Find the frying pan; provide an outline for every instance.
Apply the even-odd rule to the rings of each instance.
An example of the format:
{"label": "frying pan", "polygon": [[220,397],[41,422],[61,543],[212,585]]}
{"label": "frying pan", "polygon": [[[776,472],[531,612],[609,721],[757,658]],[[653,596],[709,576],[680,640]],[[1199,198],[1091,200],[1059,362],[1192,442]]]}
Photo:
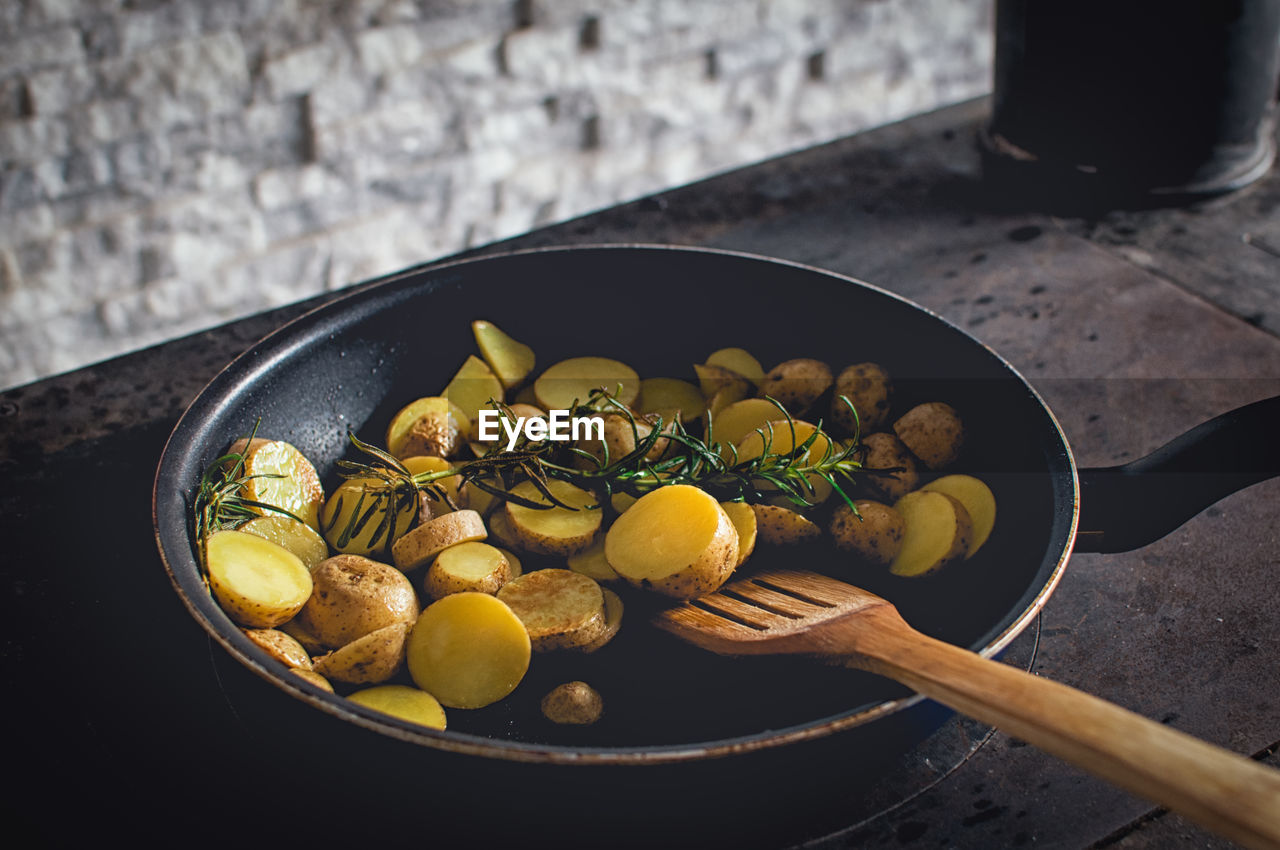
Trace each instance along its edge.
{"label": "frying pan", "polygon": [[[312,460],[329,486],[336,481],[335,461],[348,454],[347,430],[377,442],[394,412],[411,398],[438,393],[473,347],[469,321],[485,317],[536,349],[541,367],[569,356],[593,354],[629,361],[643,375],[682,375],[717,347],[744,345],[766,364],[804,355],[842,365],[873,359],[895,376],[898,411],[926,400],[944,400],[958,408],[971,436],[959,466],[989,482],[1000,506],[997,529],[976,558],[921,580],[854,572],[826,547],[755,555],[829,572],[889,598],[919,630],[987,656],[996,655],[1031,622],[1057,584],[1072,548],[1117,552],[1153,541],[1226,493],[1277,473],[1276,450],[1239,464],[1239,448],[1280,420],[1275,399],[1220,417],[1133,465],[1080,473],[1054,416],[1024,378],[993,351],[929,311],[866,283],[801,265],[723,251],[649,246],[602,246],[521,252],[413,270],[352,293],[291,322],[236,359],[199,394],[174,429],[158,465],[153,516],[160,553],[181,600],[226,655],[274,686],[233,696],[249,730],[309,784],[341,788],[350,811],[378,810],[377,830],[530,843],[773,846],[823,832],[833,804],[875,780],[876,771],[936,728],[948,713],[886,679],[777,657],[724,660],[645,626],[652,601],[629,594],[625,628],[607,648],[590,656],[538,655],[525,681],[510,698],[480,711],[452,711],[449,731],[425,730],[333,697],[292,676],[249,641],[209,597],[191,550],[190,502],[202,470],[260,418],[259,434],[290,441]],[[606,696],[606,716],[592,727],[557,727],[540,718],[538,700],[551,686],[574,678],[589,681]],[[325,807],[325,836],[369,829],[367,820]],[[1159,509],[1126,517],[1135,494],[1150,498]],[[277,797],[257,811],[266,824],[281,802]]]}

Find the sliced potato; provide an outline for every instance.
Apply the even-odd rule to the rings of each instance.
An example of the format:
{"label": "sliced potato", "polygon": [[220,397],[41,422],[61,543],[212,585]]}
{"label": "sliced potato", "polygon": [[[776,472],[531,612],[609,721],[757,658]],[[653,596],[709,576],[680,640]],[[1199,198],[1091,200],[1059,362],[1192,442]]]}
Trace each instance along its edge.
{"label": "sliced potato", "polygon": [[603,710],[603,703],[599,693],[584,682],[574,681],[557,686],[543,698],[540,705],[543,715],[552,722],[563,725],[589,725],[599,720]]}
{"label": "sliced potato", "polygon": [[810,358],[798,358],[780,363],[767,373],[759,388],[760,396],[772,397],[782,404],[792,416],[803,416],[824,396],[834,381],[830,367],[822,361]]}
{"label": "sliced potato", "polygon": [[290,673],[331,694],[335,692],[331,683],[321,675],[311,670],[306,670],[299,668],[290,668]]}
{"label": "sliced potato", "polygon": [[[316,530],[320,530],[319,513],[324,502],[324,493],[319,477],[310,461],[295,446],[280,440],[256,438],[250,441],[242,439],[232,444],[229,452],[244,454],[243,475],[250,477],[243,487],[242,494],[246,499],[282,508]],[[258,509],[265,514],[272,513]]]}
{"label": "sliced potato", "polygon": [[521,561],[513,552],[506,548],[498,547],[500,551],[507,560],[512,579],[516,578],[523,574],[523,569]]}
{"label": "sliced potato", "polygon": [[567,560],[569,569],[587,576],[597,581],[605,581],[616,580],[620,577],[609,564],[604,552],[604,536],[599,534],[587,549],[569,556]]}
{"label": "sliced potato", "polygon": [[296,639],[277,629],[242,629],[243,633],[255,644],[268,653],[272,658],[289,667],[310,670],[314,667],[307,651]]}
{"label": "sliced potato", "polygon": [[888,505],[868,500],[860,500],[855,502],[858,511],[857,516],[846,504],[841,504],[833,513],[830,521],[829,530],[837,548],[856,555],[864,560],[883,565],[891,563],[901,550],[905,531],[905,522],[900,513]]}
{"label": "sliced potato", "polygon": [[385,444],[389,453],[399,459],[420,455],[444,458],[458,454],[471,427],[471,421],[461,408],[442,395],[416,399],[396,413],[388,426],[385,437]]}
{"label": "sliced potato", "polygon": [[[809,423],[798,420],[786,421],[767,422],[762,428],[747,435],[737,447],[737,457],[739,462],[750,460],[760,457],[767,451],[772,454],[787,454],[813,437],[813,442],[805,453],[802,463],[806,465],[816,464],[828,452],[833,452],[837,450],[828,436]],[[816,504],[823,502],[832,494],[831,483],[816,473],[809,473],[806,478],[813,491],[805,496],[808,500]]]}
{"label": "sliced potato", "polygon": [[585,405],[592,390],[600,388],[611,394],[617,392],[617,400],[630,408],[634,403],[641,387],[639,377],[632,368],[616,360],[600,357],[576,357],[551,365],[534,383],[535,393],[539,406],[548,411],[571,409],[574,402]]}
{"label": "sliced potato", "polygon": [[432,695],[446,708],[480,708],[500,700],[512,692],[527,672],[531,656],[531,641],[525,626],[510,608],[497,597],[478,593],[460,593],[444,597],[425,608],[411,632],[407,652],[408,670],[415,684]]}
{"label": "sliced potato", "polygon": [[469,482],[463,482],[459,488],[459,497],[463,506],[477,512],[483,517],[488,517],[493,509],[503,503],[501,499]]}
{"label": "sliced potato", "polygon": [[[441,456],[419,456],[404,457],[401,462],[411,474],[435,473],[451,470],[453,466]],[[427,522],[432,518],[456,510],[445,500],[437,498],[434,494],[424,492],[419,494],[421,498],[418,515],[419,522]],[[438,479],[434,484],[442,488],[450,501],[459,509],[467,507],[467,500],[461,489],[461,477],[455,475]]]}
{"label": "sliced potato", "polygon": [[699,385],[704,398],[709,400],[719,392],[727,387],[734,386],[741,390],[741,398],[745,398],[752,393],[754,389],[746,378],[739,374],[721,366],[705,364],[695,364],[693,368],[699,380]]}
{"label": "sliced potato", "polygon": [[[597,462],[578,456],[575,460],[579,468],[592,470],[613,463],[633,453],[654,430],[654,423],[642,417],[630,419],[620,414],[602,414],[602,439],[580,439],[576,444],[578,448],[589,453]],[[668,437],[659,437],[645,455],[646,459],[655,462],[662,459],[671,446]],[[674,426],[674,420],[664,424],[664,432],[670,433]]]}
{"label": "sliced potato", "polygon": [[432,695],[422,690],[403,685],[378,685],[349,694],[347,698],[351,701],[387,715],[430,728],[441,730],[447,728],[445,710]]}
{"label": "sliced potato", "polygon": [[812,541],[821,537],[821,529],[814,522],[798,512],[790,508],[777,505],[753,504],[751,507],[756,516],[758,538],[763,542],[774,545],[793,545]]}
{"label": "sliced potato", "polygon": [[762,428],[769,422],[784,418],[777,405],[764,398],[754,398],[738,401],[713,414],[712,425],[712,439],[721,446],[721,455],[730,458],[730,447],[735,447],[758,428]]}
{"label": "sliced potato", "polygon": [[509,562],[501,550],[482,542],[472,541],[458,544],[440,552],[427,570],[424,580],[424,590],[431,599],[440,599],[449,594],[470,591],[495,594],[512,576]]}
{"label": "sliced potato", "polygon": [[[866,362],[848,366],[836,377],[830,420],[849,433],[858,432],[864,434],[876,431],[884,425],[889,413],[894,390],[892,380],[884,368],[874,363]],[[839,397],[845,396],[857,412],[856,418],[847,405]]]}
{"label": "sliced potato", "polygon": [[471,325],[474,337],[483,358],[505,388],[509,389],[519,384],[533,371],[536,362],[535,353],[531,347],[513,339],[492,323],[482,320],[475,320]]}
{"label": "sliced potato", "polygon": [[653,413],[662,416],[664,422],[671,422],[678,413],[682,422],[689,423],[702,417],[705,406],[705,400],[699,388],[686,381],[673,378],[649,378],[641,381],[641,388],[636,407],[643,413]]}
{"label": "sliced potato", "polygon": [[[567,557],[588,547],[601,525],[603,511],[599,507],[594,494],[561,480],[550,480],[548,484],[549,490],[561,503],[569,505],[571,509],[555,506],[544,509],[532,508],[509,502],[504,509],[522,549],[532,552]],[[513,494],[535,502],[548,503],[532,482],[524,481],[512,489]]]}
{"label": "sliced potato", "polygon": [[593,652],[601,648],[616,636],[620,628],[624,611],[623,601],[616,592],[606,587],[601,588],[605,606],[605,629],[596,639],[582,647],[583,652]]}
{"label": "sliced potato", "polygon": [[552,568],[530,572],[506,584],[498,593],[498,599],[506,603],[525,625],[535,651],[581,648],[594,642],[604,633],[606,623],[603,592],[597,583],[589,577],[569,570]]}
{"label": "sliced potato", "polygon": [[404,661],[406,641],[410,623],[399,622],[376,630],[314,660],[314,670],[329,680],[353,684],[376,684],[387,681],[398,672]]}
{"label": "sliced potato", "polygon": [[757,519],[756,514],[752,507],[743,502],[721,502],[721,507],[729,517],[737,532],[739,541],[737,562],[734,567],[739,566],[747,560],[754,550],[757,533]]}
{"label": "sliced potato", "polygon": [[411,493],[406,496],[390,495],[383,481],[373,478],[351,478],[343,481],[333,492],[323,508],[320,530],[331,547],[340,553],[354,555],[384,557],[396,539],[409,530],[418,514],[420,503]]}
{"label": "sliced potato", "polygon": [[306,626],[301,623],[296,616],[294,618],[280,625],[277,629],[297,641],[306,651],[310,655],[322,655],[330,649]]}
{"label": "sliced potato", "polygon": [[269,629],[285,623],[301,610],[311,596],[313,587],[312,573],[296,555],[279,545],[256,535],[234,530],[224,530],[210,534],[204,545],[210,590],[225,612],[240,625],[252,628]]}
{"label": "sliced potato", "polygon": [[965,558],[972,557],[987,540],[994,526],[996,517],[996,503],[994,495],[988,486],[981,480],[970,475],[954,474],[941,477],[923,486],[922,490],[943,492],[959,501],[965,508],[969,515],[973,525],[973,533]]}
{"label": "sliced potato", "polygon": [[714,498],[698,488],[687,485],[669,485],[645,494],[613,523],[605,538],[605,553],[611,567],[630,583],[681,599],[687,599],[713,591],[722,585],[732,573],[738,561],[737,533],[732,522]]}
{"label": "sliced potato", "polygon": [[925,575],[966,556],[972,537],[972,521],[963,505],[951,496],[938,491],[919,490],[903,496],[893,505],[905,522],[905,532],[900,551],[890,564],[890,572],[897,576],[912,577]]}
{"label": "sliced potato", "polygon": [[752,389],[750,383],[743,381],[736,381],[720,388],[706,401],[707,413],[713,418],[721,413],[724,409],[733,404],[745,400],[751,395]]}
{"label": "sliced potato", "polygon": [[237,527],[237,530],[259,536],[283,547],[299,557],[309,569],[329,556],[329,547],[319,533],[310,526],[284,515],[273,514],[255,518]]}
{"label": "sliced potato", "polygon": [[477,418],[479,409],[488,406],[490,400],[504,400],[504,389],[502,384],[483,360],[471,354],[466,360],[445,388],[443,395],[460,409],[467,419],[469,433],[469,424]]}
{"label": "sliced potato", "polygon": [[714,352],[706,358],[706,364],[725,368],[745,378],[751,383],[756,386],[763,382],[765,375],[763,368],[759,361],[747,351],[741,348],[723,348]]}
{"label": "sliced potato", "polygon": [[392,555],[395,566],[401,571],[408,572],[426,564],[438,554],[451,546],[467,542],[486,540],[488,533],[483,520],[477,512],[468,509],[444,514],[420,525],[398,539],[392,546]]}
{"label": "sliced potato", "polygon": [[398,623],[412,623],[418,615],[418,601],[410,581],[394,567],[359,556],[337,555],[319,564],[310,574],[314,581],[315,591],[298,614],[299,624],[326,648],[339,648],[379,629]]}
{"label": "sliced potato", "polygon": [[523,544],[515,531],[510,519],[505,510],[496,510],[488,517],[488,526],[490,535],[493,540],[507,548],[523,549]]}
{"label": "sliced potato", "polygon": [[964,440],[964,427],[957,411],[949,405],[941,402],[929,402],[915,406],[894,422],[893,430],[904,445],[930,469],[942,469],[958,459]]}
{"label": "sliced potato", "polygon": [[918,464],[915,458],[895,435],[885,432],[877,432],[864,437],[862,442],[865,449],[863,464],[866,470],[884,470],[897,469],[894,473],[864,475],[863,480],[868,488],[888,502],[893,502],[918,487],[920,479]]}

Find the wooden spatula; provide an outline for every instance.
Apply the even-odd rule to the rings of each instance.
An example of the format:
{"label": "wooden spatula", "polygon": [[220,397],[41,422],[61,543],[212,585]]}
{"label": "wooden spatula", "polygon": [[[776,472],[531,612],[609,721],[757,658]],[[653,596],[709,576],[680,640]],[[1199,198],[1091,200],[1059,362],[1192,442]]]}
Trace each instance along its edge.
{"label": "wooden spatula", "polygon": [[1066,686],[1027,673],[925,635],[908,626],[891,602],[858,588],[811,572],[769,571],[731,583],[711,594],[661,613],[656,625],[701,647],[724,655],[801,654],[840,659],[847,665],[890,677],[941,703],[991,725],[1172,810],[1243,845],[1258,848],[1280,848],[1280,772]]}

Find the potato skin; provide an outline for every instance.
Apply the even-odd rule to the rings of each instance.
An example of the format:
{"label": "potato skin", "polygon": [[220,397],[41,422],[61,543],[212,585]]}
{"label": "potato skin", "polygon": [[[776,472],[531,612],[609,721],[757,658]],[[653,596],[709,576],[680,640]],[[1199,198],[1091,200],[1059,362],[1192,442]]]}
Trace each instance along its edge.
{"label": "potato skin", "polygon": [[758,538],[765,543],[773,545],[793,545],[818,539],[821,535],[821,528],[798,512],[787,507],[763,504],[755,504],[751,506],[756,516]]}
{"label": "potato skin", "polygon": [[377,684],[388,680],[398,672],[405,660],[406,642],[410,624],[401,622],[374,631],[316,659],[314,665],[315,671],[329,680],[334,680],[350,684]]}
{"label": "potato skin", "polygon": [[736,568],[738,561],[738,532],[726,513],[721,508],[719,523],[712,541],[695,562],[684,569],[660,579],[643,579],[640,584],[668,596],[679,599],[690,599],[715,591],[726,582]]}
{"label": "potato skin", "polygon": [[[887,371],[877,363],[865,362],[848,366],[840,372],[835,381],[834,396],[831,406],[831,421],[849,433],[854,433],[855,428],[862,433],[871,433],[882,427],[886,421],[889,413],[894,391],[893,383]],[[845,395],[858,413],[857,422],[846,404],[840,398]]]}
{"label": "potato skin", "polygon": [[309,671],[313,667],[311,659],[303,645],[293,637],[277,629],[242,629],[243,633],[256,645],[261,648],[277,661],[290,667]]}
{"label": "potato skin", "polygon": [[826,363],[812,358],[799,358],[782,362],[767,373],[759,388],[759,395],[772,397],[784,406],[792,416],[804,416],[832,386],[834,381],[831,369]]}
{"label": "potato skin", "polygon": [[326,647],[338,648],[379,629],[398,623],[414,623],[419,613],[418,601],[410,580],[392,566],[354,555],[338,555],[320,563],[312,572],[314,587],[311,597],[298,615],[299,624]]}
{"label": "potato skin", "polygon": [[863,480],[871,491],[887,502],[895,502],[902,496],[918,487],[921,481],[916,458],[895,435],[885,432],[878,432],[866,436],[862,441],[865,449],[864,466],[868,470],[902,468],[893,475],[864,475]]}
{"label": "potato skin", "polygon": [[855,501],[861,519],[845,504],[840,505],[832,514],[829,527],[830,533],[838,549],[854,554],[868,562],[885,565],[893,561],[900,550],[905,532],[905,520],[896,510],[885,504],[868,500]]}
{"label": "potato skin", "polygon": [[583,681],[572,681],[558,686],[548,693],[541,701],[541,709],[544,716],[553,723],[564,725],[589,725],[599,720],[603,710],[603,702],[598,692]]}
{"label": "potato skin", "polygon": [[965,436],[964,426],[956,409],[943,402],[927,402],[914,407],[893,423],[893,430],[904,445],[930,469],[942,469],[958,460]]}

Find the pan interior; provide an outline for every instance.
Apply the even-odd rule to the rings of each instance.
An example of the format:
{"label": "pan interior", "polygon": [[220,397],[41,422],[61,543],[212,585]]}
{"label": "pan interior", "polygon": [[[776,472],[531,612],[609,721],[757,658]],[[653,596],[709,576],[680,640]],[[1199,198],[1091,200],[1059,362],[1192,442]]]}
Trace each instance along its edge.
{"label": "pan interior", "polygon": [[[651,248],[597,248],[515,254],[410,274],[336,302],[283,328],[231,365],[192,405],[167,447],[156,482],[157,534],[174,579],[201,624],[260,671],[278,677],[279,669],[254,649],[208,597],[191,555],[185,505],[203,468],[261,417],[259,434],[292,441],[316,464],[329,489],[338,481],[334,461],[347,455],[346,428],[377,444],[396,409],[416,397],[438,394],[474,346],[469,322],[484,317],[534,347],[540,369],[568,356],[593,355],[622,359],[646,376],[691,377],[691,366],[722,346],[744,346],[768,366],[795,357],[819,357],[837,370],[863,360],[881,363],[896,380],[898,413],[921,401],[942,400],[958,408],[971,434],[960,468],[990,483],[1000,505],[996,530],[979,555],[930,577],[904,580],[855,566],[827,546],[756,552],[753,562],[812,568],[866,587],[896,603],[908,621],[926,633],[976,650],[987,646],[1020,618],[1049,582],[1069,541],[1074,492],[1069,454],[1049,413],[1017,373],[975,340],[922,309],[876,289],[812,269],[720,252]],[[725,659],[688,646],[646,625],[654,600],[629,592],[623,630],[607,648],[591,655],[553,653],[536,655],[528,677],[510,698],[483,710],[450,712],[448,736],[477,736],[523,744],[631,750],[699,745],[819,725],[908,692],[878,677],[791,658]],[[541,719],[538,700],[553,686],[576,678],[588,681],[605,696],[604,718],[592,727],[557,727]]]}

